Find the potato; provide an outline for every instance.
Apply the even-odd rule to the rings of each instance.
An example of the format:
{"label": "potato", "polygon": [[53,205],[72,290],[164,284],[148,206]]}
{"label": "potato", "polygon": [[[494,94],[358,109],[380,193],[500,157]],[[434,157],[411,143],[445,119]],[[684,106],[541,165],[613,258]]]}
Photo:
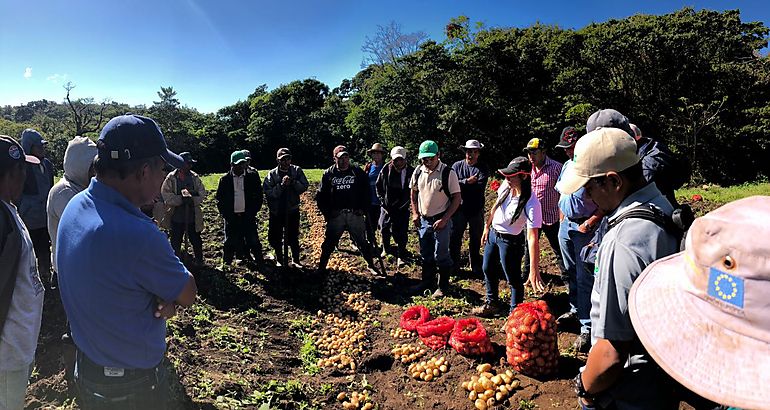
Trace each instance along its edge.
{"label": "potato", "polygon": [[439,368],[439,370],[443,373],[447,372],[448,368],[447,365],[441,365]]}
{"label": "potato", "polygon": [[343,401],[345,400],[347,395],[346,394],[345,392],[342,392],[338,394],[337,399],[339,401]]}
{"label": "potato", "polygon": [[461,387],[463,390],[467,390],[468,388],[469,381],[465,381],[461,383]]}
{"label": "potato", "polygon": [[501,384],[501,379],[500,375],[495,375],[489,380],[493,381],[491,382],[497,386]]}
{"label": "potato", "polygon": [[371,403],[365,403],[363,407],[362,406],[362,410],[369,410],[373,409],[373,404]]}
{"label": "potato", "polygon": [[489,372],[491,370],[492,366],[491,364],[487,363],[476,366],[479,373]]}
{"label": "potato", "polygon": [[476,399],[474,403],[476,409],[481,410],[486,410],[488,406],[487,405],[485,400],[480,399]]}
{"label": "potato", "polygon": [[501,400],[505,397],[502,392],[499,392],[495,393],[495,400],[498,402],[503,401]]}
{"label": "potato", "polygon": [[516,389],[518,389],[520,386],[520,381],[518,380],[512,380],[510,384],[511,388]]}
{"label": "potato", "polygon": [[486,402],[487,407],[493,407],[496,403],[495,399],[493,398],[488,398]]}

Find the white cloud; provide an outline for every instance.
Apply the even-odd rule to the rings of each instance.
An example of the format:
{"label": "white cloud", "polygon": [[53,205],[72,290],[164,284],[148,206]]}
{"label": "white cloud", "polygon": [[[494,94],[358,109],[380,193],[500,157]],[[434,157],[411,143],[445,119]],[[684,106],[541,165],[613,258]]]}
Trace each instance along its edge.
{"label": "white cloud", "polygon": [[60,74],[56,73],[47,77],[47,81],[57,84],[64,82],[68,78],[67,74]]}
{"label": "white cloud", "polygon": [[26,67],[23,75],[25,79],[28,79],[32,77],[32,68],[30,67]]}

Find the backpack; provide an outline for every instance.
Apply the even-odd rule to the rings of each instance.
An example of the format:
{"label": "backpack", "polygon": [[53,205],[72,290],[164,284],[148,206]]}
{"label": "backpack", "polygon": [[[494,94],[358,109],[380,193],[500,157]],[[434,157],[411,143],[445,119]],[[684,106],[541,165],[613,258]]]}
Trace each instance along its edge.
{"label": "backpack", "polygon": [[642,204],[624,213],[610,223],[606,215],[597,228],[590,242],[581,251],[580,255],[583,262],[589,265],[595,265],[597,255],[599,246],[604,236],[613,228],[626,219],[634,218],[647,220],[653,222],[670,234],[674,236],[679,244],[679,251],[683,250],[687,233],[694,220],[694,215],[692,210],[689,205],[685,204],[674,210],[670,217],[666,215],[658,208],[650,204]]}
{"label": "backpack", "polygon": [[688,183],[691,177],[692,170],[688,161],[672,152],[665,144],[655,140],[647,138],[648,141],[639,147],[637,153],[641,160],[646,180],[653,181],[664,190],[675,190]]}
{"label": "backpack", "polygon": [[[441,178],[442,184],[441,191],[449,198],[451,198],[451,194],[449,190],[449,176],[452,169],[451,167],[445,164],[442,173]],[[414,172],[414,177],[417,182],[421,175],[422,167],[417,167]]]}

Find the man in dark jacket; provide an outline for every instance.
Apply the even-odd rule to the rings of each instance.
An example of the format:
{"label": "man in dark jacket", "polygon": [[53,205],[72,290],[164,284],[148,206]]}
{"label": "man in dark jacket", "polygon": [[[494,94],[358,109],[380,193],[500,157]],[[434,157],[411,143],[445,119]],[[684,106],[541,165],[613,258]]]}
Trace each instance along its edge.
{"label": "man in dark jacket", "polygon": [[257,263],[262,262],[262,251],[256,226],[256,216],[261,208],[263,200],[263,195],[261,183],[258,173],[248,168],[245,152],[239,150],[231,153],[231,170],[220,178],[216,194],[217,207],[224,221],[225,240],[223,250],[223,262],[226,266],[231,263],[236,253],[241,254],[247,259],[254,257]]}
{"label": "man in dark jacket", "polygon": [[366,237],[366,224],[364,215],[370,204],[371,199],[367,175],[359,168],[350,164],[349,154],[345,146],[339,145],[333,151],[334,164],[325,171],[321,180],[316,197],[317,205],[326,220],[325,238],[323,244],[318,269],[318,273],[324,273],[330,257],[344,231],[348,231],[369,266],[370,273],[376,277],[381,277],[384,273],[377,270],[373,262],[372,247]]}
{"label": "man in dark jacket", "polygon": [[25,152],[40,159],[40,164],[27,164],[27,175],[22,196],[18,204],[18,210],[21,217],[28,229],[34,245],[40,276],[47,282],[50,278],[51,257],[50,250],[51,244],[47,226],[47,214],[46,210],[48,194],[53,185],[54,179],[53,163],[45,157],[47,141],[44,140],[39,132],[33,129],[25,129],[21,135],[21,145]]}
{"label": "man in dark jacket", "polygon": [[[283,263],[295,268],[301,267],[300,262],[299,228],[300,222],[300,195],[308,189],[309,183],[302,169],[291,163],[292,157],[289,148],[280,148],[277,153],[278,166],[269,172],[264,181],[263,188],[267,199],[267,203],[270,213],[268,235],[268,241],[275,252],[277,265]],[[292,252],[292,261],[288,260],[288,255],[283,253],[284,237],[287,242],[286,246],[290,247]]]}
{"label": "man in dark jacket", "polygon": [[408,230],[410,211],[410,202],[411,192],[408,184],[415,169],[408,164],[406,158],[406,149],[400,146],[396,146],[391,151],[392,161],[384,167],[376,182],[376,189],[384,214],[382,230],[383,247],[390,248],[391,232],[397,247],[396,255],[398,267],[404,265],[408,255],[406,248],[408,237]]}

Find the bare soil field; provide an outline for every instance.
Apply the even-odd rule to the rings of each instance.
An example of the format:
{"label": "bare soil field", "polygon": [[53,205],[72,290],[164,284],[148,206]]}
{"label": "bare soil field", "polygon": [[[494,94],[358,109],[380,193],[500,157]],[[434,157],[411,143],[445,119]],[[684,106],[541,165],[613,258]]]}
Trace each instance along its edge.
{"label": "bare soil field", "polygon": [[[421,360],[443,356],[449,370],[430,382],[416,380],[407,372],[407,366],[390,353],[395,344],[408,343],[419,348],[426,348],[416,337],[395,338],[390,331],[398,328],[401,312],[415,304],[426,304],[434,316],[468,317],[471,308],[483,302],[483,280],[466,270],[452,279],[450,296],[439,300],[407,295],[407,287],[418,282],[419,268],[411,264],[396,274],[395,259],[386,258],[389,274],[386,280],[375,280],[365,272],[363,260],[353,250],[348,240],[344,238],[330,263],[328,277],[317,277],[314,272],[323,238],[324,223],[309,192],[303,196],[302,219],[303,269],[281,269],[268,262],[261,266],[242,264],[225,269],[218,268],[223,240],[221,225],[211,194],[203,205],[207,224],[203,235],[206,267],[193,270],[200,291],[196,305],[179,311],[168,323],[168,365],[172,379],[172,409],[226,409],[245,408],[312,409],[343,408],[343,401],[337,400],[342,392],[349,402],[354,392],[360,394],[360,407],[387,409],[470,409],[475,407],[461,383],[473,376],[479,363],[491,363],[496,371],[511,369],[505,362],[504,317],[482,321],[493,343],[494,355],[474,360],[460,355],[450,348],[434,352],[429,350]],[[65,317],[57,292],[48,290],[34,373],[26,402],[28,408],[77,408],[73,392],[69,389],[61,356],[62,347],[60,338],[65,329]],[[571,346],[579,330],[575,324],[558,327],[559,362],[556,375],[540,380],[516,374],[520,387],[494,407],[520,409],[578,409],[571,381],[586,357],[575,353]],[[541,269],[550,291],[542,296],[556,317],[568,309],[566,289],[560,280],[549,245],[542,241]],[[718,206],[703,201],[694,204],[699,215]],[[262,241],[267,253],[269,249],[262,228]],[[416,252],[414,233],[410,247]],[[528,294],[526,299],[531,300],[537,295]]]}

